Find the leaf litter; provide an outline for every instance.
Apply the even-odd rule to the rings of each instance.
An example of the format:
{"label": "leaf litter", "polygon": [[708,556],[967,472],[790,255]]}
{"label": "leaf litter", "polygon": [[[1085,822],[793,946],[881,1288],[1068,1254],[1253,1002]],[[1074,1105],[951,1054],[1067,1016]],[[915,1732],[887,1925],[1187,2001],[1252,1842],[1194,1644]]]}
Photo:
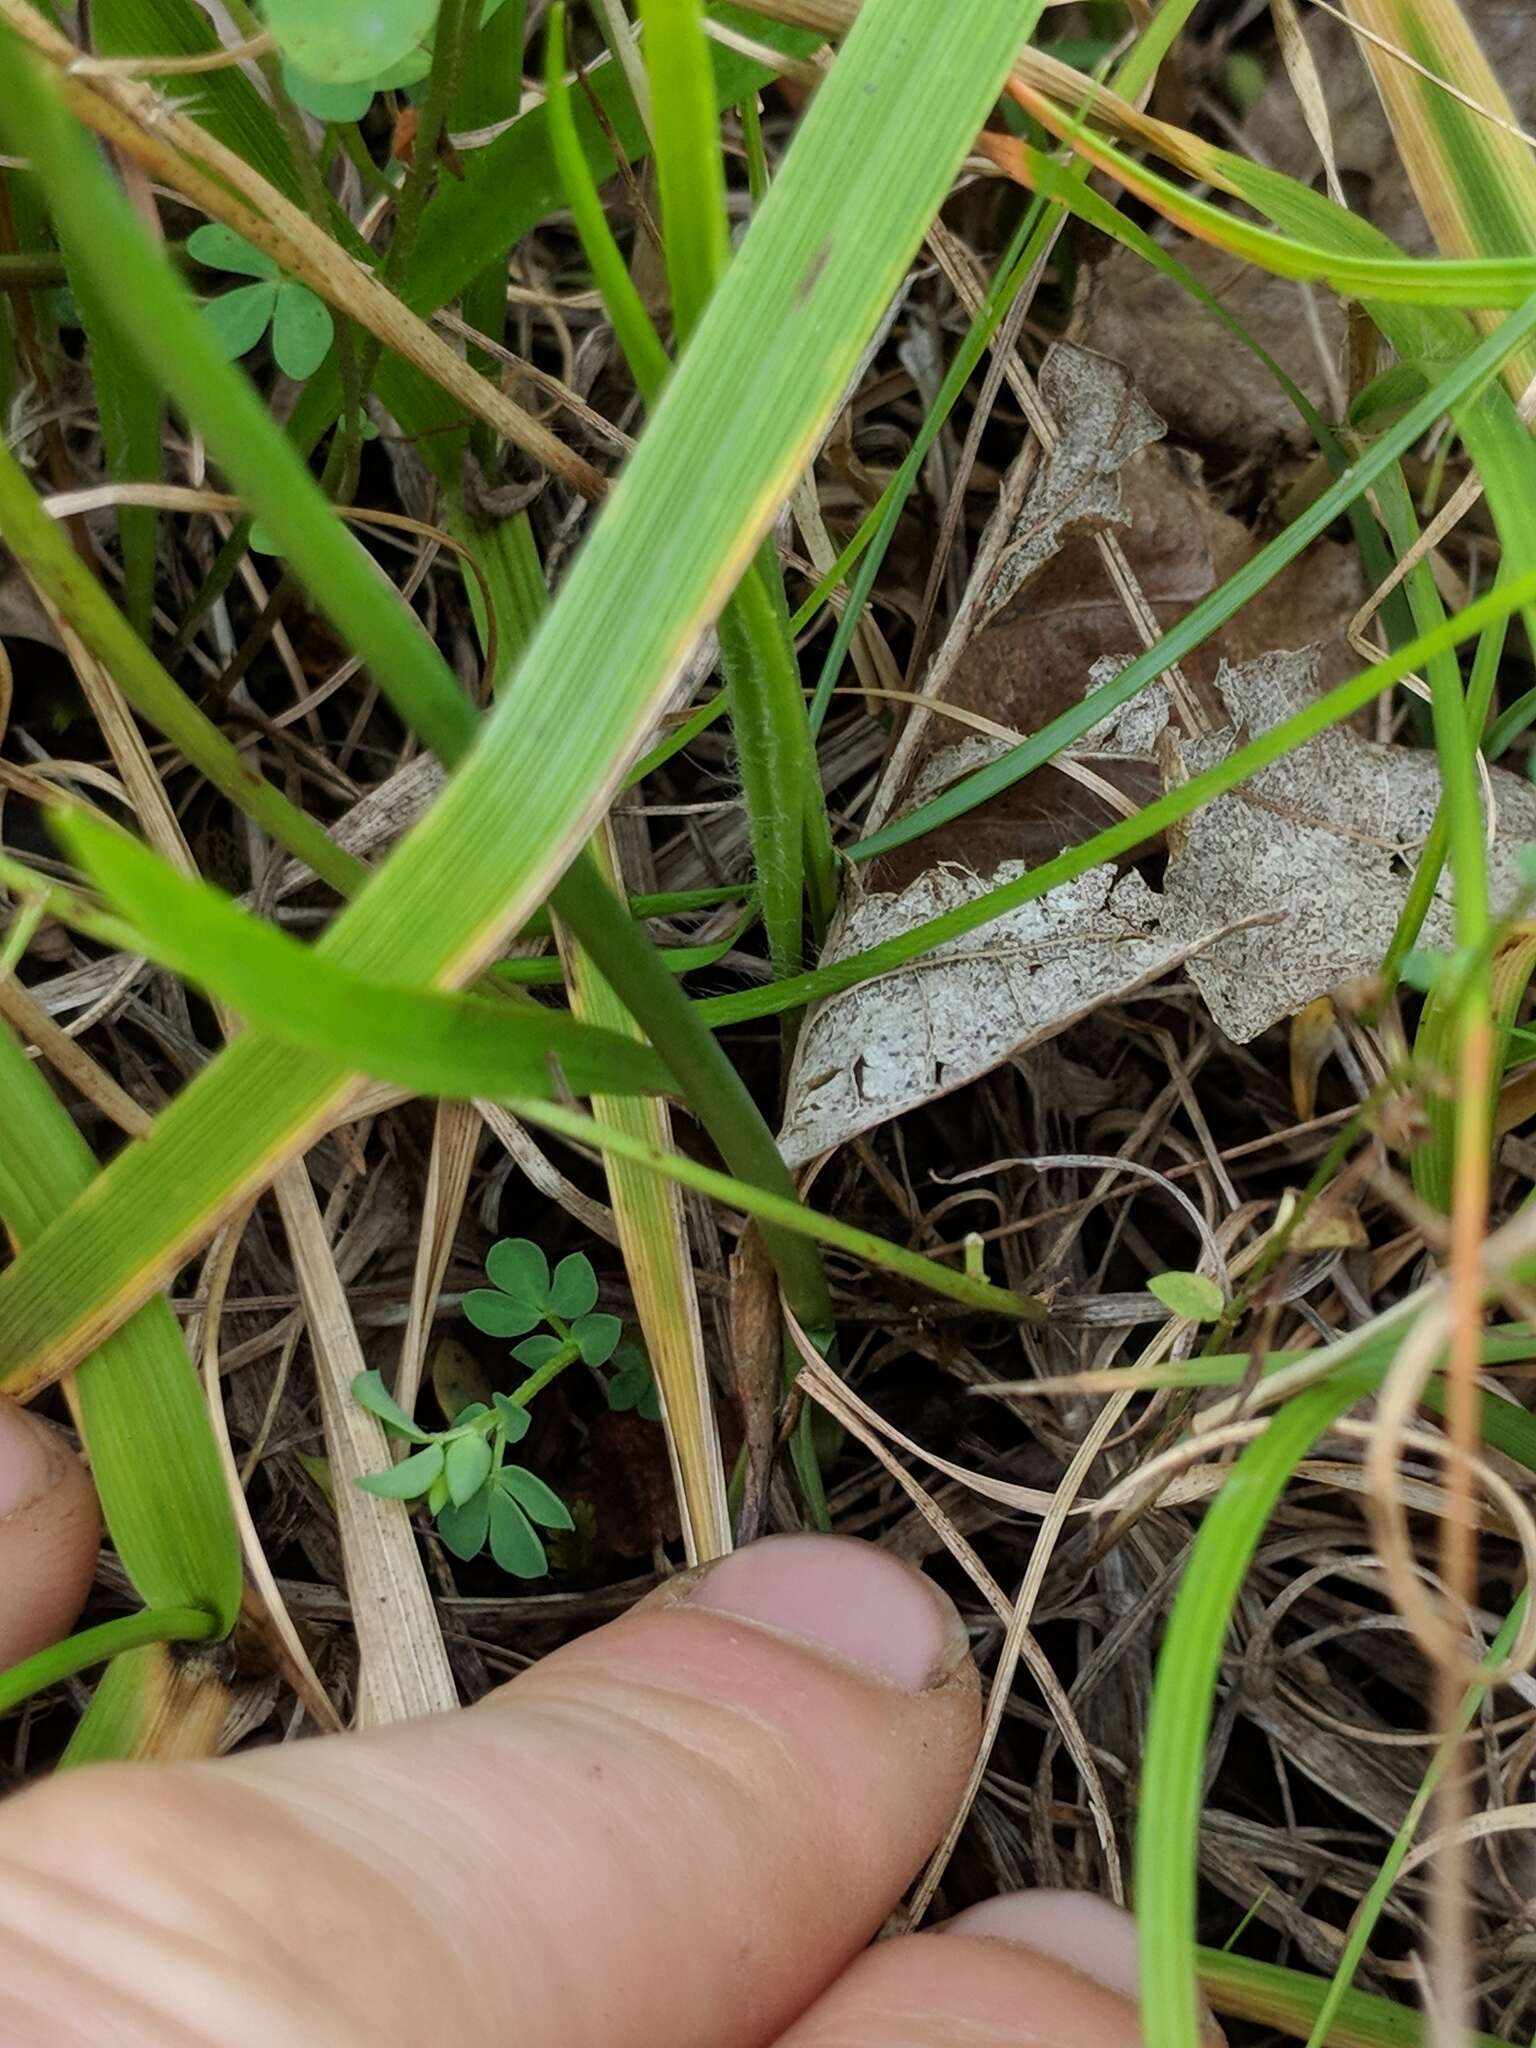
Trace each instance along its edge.
{"label": "leaf litter", "polygon": [[[805,1022],[791,1075],[780,1145],[796,1165],[1025,1053],[1092,1012],[1183,968],[1229,1039],[1241,1044],[1377,964],[1392,935],[1440,793],[1433,754],[1367,738],[1347,726],[1330,730],[1186,821],[1171,838],[1157,886],[1138,868],[1105,864],[889,975],[824,1000]],[[1009,534],[977,566],[987,585],[971,609],[983,624],[949,676],[944,700],[1027,733],[1114,675],[1121,664],[1106,648],[1132,640],[1125,609],[1084,540],[1107,525],[1128,526],[1125,553],[1159,619],[1178,614],[1240,565],[1247,535],[1203,490],[1197,465],[1155,445],[1163,427],[1117,363],[1074,345],[1057,345],[1040,377],[1062,425],[1058,447],[1033,465]],[[1180,731],[1165,684],[1155,683],[1086,736],[1065,760],[848,878],[823,958],[834,961],[887,941],[1012,879],[1226,756],[1310,702],[1320,686],[1357,666],[1338,630],[1358,580],[1337,545],[1323,542],[1185,665],[1201,691],[1202,731]],[[971,732],[955,741],[935,715],[913,755],[897,817],[1006,750],[1009,739]],[[1490,875],[1497,910],[1519,898],[1518,846],[1536,836],[1536,792],[1509,771],[1493,770]],[[1449,879],[1443,879],[1425,926],[1425,944],[1444,947],[1451,938]],[[1312,643],[1253,651],[1256,636],[1287,623],[1319,634]]]}

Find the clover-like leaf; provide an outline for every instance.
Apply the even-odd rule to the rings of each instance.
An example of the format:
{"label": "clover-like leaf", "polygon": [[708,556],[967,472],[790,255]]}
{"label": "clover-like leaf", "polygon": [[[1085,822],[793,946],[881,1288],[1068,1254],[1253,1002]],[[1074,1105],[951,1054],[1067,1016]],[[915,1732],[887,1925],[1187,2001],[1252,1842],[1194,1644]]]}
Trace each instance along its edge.
{"label": "clover-like leaf", "polygon": [[570,1530],[575,1526],[567,1507],[546,1483],[526,1468],[516,1465],[508,1465],[497,1474],[496,1485],[514,1498],[531,1519],[549,1529]]}
{"label": "clover-like leaf", "polygon": [[649,1363],[644,1354],[635,1345],[623,1345],[614,1355],[615,1370],[604,1386],[608,1407],[615,1412],[635,1412],[643,1419],[655,1421],[660,1419],[660,1401]]}
{"label": "clover-like leaf", "polygon": [[203,308],[203,317],[226,356],[232,361],[245,354],[259,342],[271,319],[278,289],[276,282],[266,281],[237,288],[207,302]]}
{"label": "clover-like leaf", "polygon": [[433,1443],[385,1471],[363,1475],[356,1481],[359,1488],[385,1499],[413,1500],[429,1492],[434,1482],[443,1474],[445,1458],[443,1446]]}
{"label": "clover-like leaf", "polygon": [[481,1489],[490,1474],[492,1462],[491,1445],[486,1437],[478,1433],[454,1438],[445,1448],[445,1473],[450,1501],[454,1507],[462,1507]]}
{"label": "clover-like leaf", "polygon": [[565,1349],[565,1340],[551,1334],[540,1334],[528,1337],[513,1347],[513,1357],[532,1371],[539,1370]]}
{"label": "clover-like leaf", "polygon": [[601,1366],[611,1358],[618,1344],[622,1329],[621,1318],[602,1311],[581,1316],[571,1327],[571,1337],[577,1344],[584,1363],[591,1367]]}
{"label": "clover-like leaf", "polygon": [[573,1253],[563,1258],[555,1269],[547,1300],[548,1310],[567,1320],[575,1320],[593,1309],[598,1298],[598,1283],[590,1261],[583,1253]]}
{"label": "clover-like leaf", "polygon": [[542,1318],[542,1308],[529,1306],[494,1288],[481,1288],[468,1291],[463,1300],[463,1312],[472,1325],[486,1334],[495,1337],[517,1337],[534,1328]]}
{"label": "clover-like leaf", "polygon": [[518,1443],[526,1436],[531,1426],[531,1418],[526,1407],[498,1391],[492,1396],[504,1439],[509,1444]]}
{"label": "clover-like leaf", "polygon": [[334,326],[329,309],[310,289],[297,283],[285,280],[277,287],[275,308],[272,319],[272,341],[274,357],[284,374],[298,381],[309,377],[325,359],[333,340]]}
{"label": "clover-like leaf", "polygon": [[331,122],[349,122],[361,119],[368,111],[374,96],[374,87],[371,80],[354,83],[328,84],[313,78],[284,59],[282,70],[284,88],[296,104],[319,119]]}
{"label": "clover-like leaf", "polygon": [[261,279],[275,280],[280,274],[279,266],[273,258],[233,230],[220,223],[207,223],[194,230],[188,238],[187,247],[190,254],[205,267]]}
{"label": "clover-like leaf", "polygon": [[1207,1276],[1195,1272],[1171,1271],[1153,1277],[1146,1282],[1148,1291],[1180,1317],[1197,1322],[1211,1322],[1219,1319],[1225,1306],[1225,1299],[1219,1287]]}
{"label": "clover-like leaf", "polygon": [[492,1246],[485,1261],[487,1275],[495,1286],[515,1301],[542,1314],[547,1304],[550,1290],[550,1272],[545,1254],[537,1244],[527,1239],[502,1239]]}
{"label": "clover-like leaf", "polygon": [[528,1518],[512,1496],[501,1485],[490,1489],[489,1530],[491,1551],[496,1563],[504,1570],[518,1578],[531,1579],[543,1576],[548,1568],[544,1547]]}
{"label": "clover-like leaf", "polygon": [[428,1434],[417,1425],[394,1400],[377,1369],[358,1373],[352,1381],[350,1391],[355,1402],[378,1419],[393,1434],[423,1444],[430,1441]]}
{"label": "clover-like leaf", "polygon": [[436,1516],[436,1526],[449,1550],[463,1561],[471,1561],[484,1549],[488,1534],[492,1502],[492,1488],[483,1484],[478,1491],[461,1505],[447,1504]]}
{"label": "clover-like leaf", "polygon": [[350,0],[266,0],[265,20],[283,55],[316,81],[331,84],[368,80],[419,51],[428,40],[437,12],[437,0],[371,0],[363,7]]}

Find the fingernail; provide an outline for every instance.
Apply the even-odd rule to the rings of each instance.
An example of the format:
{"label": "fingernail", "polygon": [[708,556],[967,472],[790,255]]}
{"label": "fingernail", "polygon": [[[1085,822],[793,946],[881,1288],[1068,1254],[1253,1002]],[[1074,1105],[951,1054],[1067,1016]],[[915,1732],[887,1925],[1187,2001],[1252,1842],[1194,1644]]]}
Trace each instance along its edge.
{"label": "fingernail", "polygon": [[53,1486],[58,1471],[44,1427],[27,1416],[14,1402],[0,1396],[0,1520],[30,1505]]}
{"label": "fingernail", "polygon": [[823,1535],[795,1534],[767,1537],[704,1568],[678,1595],[682,1603],[790,1636],[872,1672],[905,1691],[922,1692],[954,1673],[969,1654],[968,1638],[957,1610],[940,1588],[880,1547],[851,1539]]}
{"label": "fingernail", "polygon": [[1133,1999],[1140,1992],[1136,1925],[1130,1913],[1092,1893],[1045,1889],[1001,1895],[968,1908],[943,1925],[942,1933],[1015,1941],[1060,1961],[1111,1990]]}

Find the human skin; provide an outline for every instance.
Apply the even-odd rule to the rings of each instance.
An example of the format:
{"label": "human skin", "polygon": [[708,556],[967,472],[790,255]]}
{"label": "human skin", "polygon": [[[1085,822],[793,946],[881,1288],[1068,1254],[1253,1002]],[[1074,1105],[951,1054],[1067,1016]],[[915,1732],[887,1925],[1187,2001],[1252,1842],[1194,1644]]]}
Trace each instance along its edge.
{"label": "human skin", "polygon": [[[521,2048],[980,2048],[1136,2048],[1132,1923],[1103,1900],[1045,1891],[986,1902],[935,1932],[868,1945],[941,1834],[975,1755],[979,1689],[960,1619],[941,1591],[883,1551],[844,1539],[789,1535],[672,1581],[621,1619],[572,1642],[470,1710],[386,1729],[286,1744],[207,1764],[94,1766],[42,1783],[0,1806],[0,2048],[271,2048],[413,2048],[426,2039],[472,2048],[516,2040]],[[0,1662],[10,1662],[67,1630],[89,1588],[100,1528],[89,1483],[63,1438],[12,1405],[0,1403]]]}

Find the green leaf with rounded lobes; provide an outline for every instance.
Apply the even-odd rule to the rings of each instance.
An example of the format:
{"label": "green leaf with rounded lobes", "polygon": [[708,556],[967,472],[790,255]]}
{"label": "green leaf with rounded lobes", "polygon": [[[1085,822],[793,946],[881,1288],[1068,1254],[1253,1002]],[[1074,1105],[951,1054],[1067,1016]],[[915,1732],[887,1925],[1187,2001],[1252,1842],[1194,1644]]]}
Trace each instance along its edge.
{"label": "green leaf with rounded lobes", "polygon": [[237,288],[207,302],[203,309],[203,317],[227,357],[232,360],[244,355],[259,342],[271,319],[278,289],[274,282],[261,282]]}
{"label": "green leaf with rounded lobes", "polygon": [[516,1501],[500,1485],[490,1489],[489,1530],[492,1555],[499,1566],[516,1578],[531,1579],[546,1575],[548,1565],[543,1545],[528,1518]]}
{"label": "green leaf with rounded lobes", "polygon": [[491,1472],[492,1458],[491,1445],[486,1437],[477,1433],[455,1438],[446,1445],[444,1470],[450,1500],[453,1506],[462,1507],[483,1487]]}
{"label": "green leaf with rounded lobes", "polygon": [[547,1365],[566,1348],[564,1340],[554,1335],[540,1334],[526,1338],[513,1348],[513,1357],[532,1371],[536,1371]]}
{"label": "green leaf with rounded lobes", "polygon": [[357,1404],[376,1417],[389,1430],[396,1435],[423,1444],[430,1441],[428,1434],[417,1425],[394,1400],[377,1369],[358,1373],[352,1381],[350,1391]]}
{"label": "green leaf with rounded lobes", "polygon": [[1221,1318],[1225,1305],[1225,1298],[1215,1282],[1203,1274],[1185,1271],[1172,1271],[1151,1277],[1147,1283],[1148,1291],[1180,1317],[1197,1322],[1212,1322]]}
{"label": "green leaf with rounded lobes", "polygon": [[526,1436],[531,1426],[531,1418],[526,1407],[512,1400],[499,1391],[492,1396],[504,1440],[510,1444],[518,1443]]}
{"label": "green leaf with rounded lobes", "polygon": [[207,268],[274,281],[281,273],[274,258],[222,223],[206,223],[193,231],[187,241],[188,252]]}
{"label": "green leaf with rounded lobes", "polygon": [[363,1475],[356,1482],[361,1489],[385,1499],[413,1500],[427,1493],[444,1471],[445,1455],[442,1445],[430,1444],[385,1471]]}
{"label": "green leaf with rounded lobes", "polygon": [[493,1284],[514,1300],[542,1312],[548,1303],[550,1291],[550,1273],[547,1259],[539,1246],[527,1238],[501,1239],[492,1246],[486,1257],[486,1271]]}
{"label": "green leaf with rounded lobes", "polygon": [[556,1267],[547,1297],[547,1308],[565,1320],[575,1320],[594,1308],[598,1298],[598,1282],[590,1261],[583,1253],[573,1253],[563,1258]]}
{"label": "green leaf with rounded lobes", "polygon": [[578,1346],[584,1363],[592,1368],[606,1363],[613,1355],[622,1333],[622,1322],[617,1316],[601,1312],[583,1315],[572,1325],[571,1336]]}
{"label": "green leaf with rounded lobes", "polygon": [[420,50],[429,36],[438,11],[437,0],[361,0],[266,0],[265,20],[283,56],[318,83],[332,85],[367,81]]}
{"label": "green leaf with rounded lobes", "polygon": [[484,1288],[468,1291],[463,1300],[463,1312],[473,1326],[488,1335],[496,1337],[518,1337],[535,1327],[541,1318],[540,1311],[515,1301],[497,1289]]}
{"label": "green leaf with rounded lobes", "polygon": [[570,1531],[574,1526],[569,1510],[548,1485],[525,1467],[509,1464],[498,1473],[496,1483],[499,1488],[512,1497],[530,1518],[546,1528]]}
{"label": "green leaf with rounded lobes", "polygon": [[436,1515],[436,1526],[449,1550],[462,1561],[471,1561],[484,1549],[489,1529],[493,1490],[485,1484],[477,1492],[461,1505],[446,1504]]}
{"label": "green leaf with rounded lobes", "polygon": [[301,284],[286,280],[278,285],[272,323],[273,353],[280,369],[290,378],[301,381],[309,377],[325,359],[334,337],[334,325],[329,309],[317,295]]}
{"label": "green leaf with rounded lobes", "polygon": [[290,98],[304,110],[327,122],[353,122],[365,116],[375,96],[372,80],[342,84],[327,84],[317,80],[285,60],[282,66],[283,85]]}

